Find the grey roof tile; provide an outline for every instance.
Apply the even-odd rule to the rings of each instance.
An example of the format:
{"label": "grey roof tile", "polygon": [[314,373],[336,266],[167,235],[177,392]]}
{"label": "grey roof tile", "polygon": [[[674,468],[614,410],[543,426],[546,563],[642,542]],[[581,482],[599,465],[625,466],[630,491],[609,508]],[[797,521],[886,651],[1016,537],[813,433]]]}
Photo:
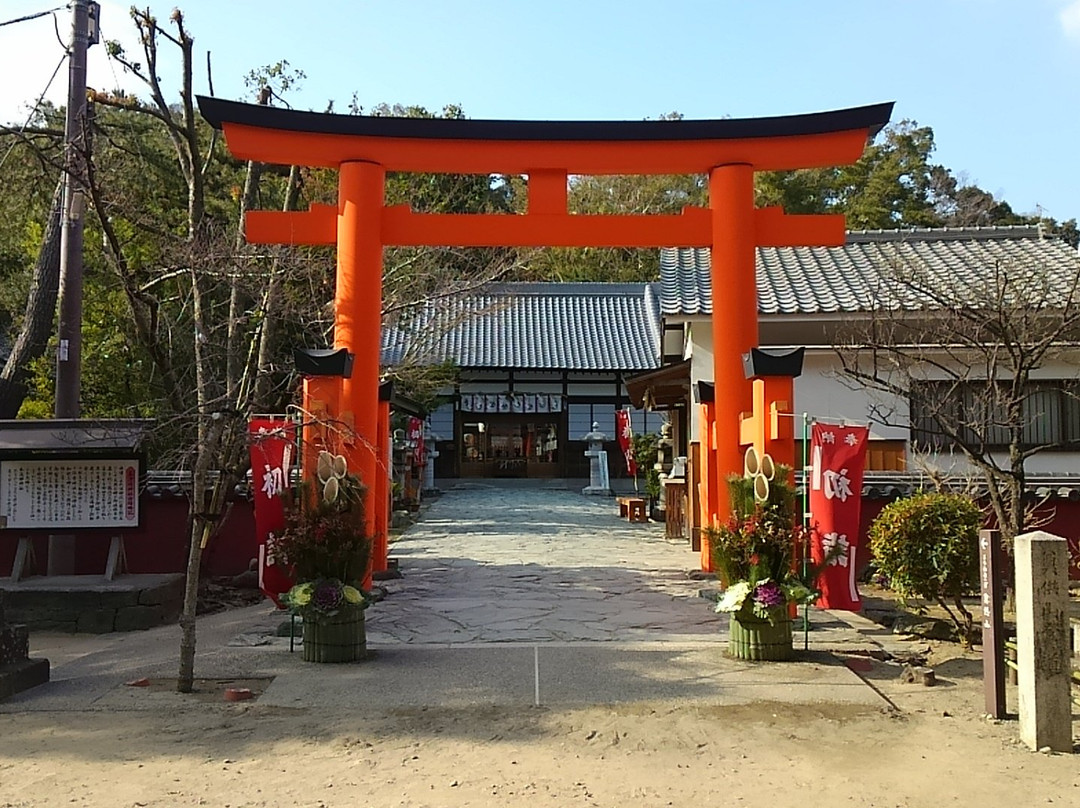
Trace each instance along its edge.
{"label": "grey roof tile", "polygon": [[493,285],[473,294],[425,303],[410,319],[383,330],[383,363],[400,364],[405,361],[429,362],[452,361],[460,367],[481,368],[600,370],[642,371],[659,367],[660,318],[657,294],[648,284],[592,283],[510,283]]}
{"label": "grey roof tile", "polygon": [[[883,307],[911,309],[932,308],[936,304],[926,296],[916,294],[896,280],[897,271],[916,273],[921,277],[918,286],[943,290],[953,299],[969,298],[973,303],[980,299],[976,289],[987,281],[986,269],[997,265],[1033,268],[1040,282],[1067,293],[1080,277],[1080,254],[1059,239],[1042,237],[1037,226],[851,231],[841,247],[766,247],[757,249],[756,271],[760,314],[803,314],[861,312]],[[666,248],[661,251],[660,310],[665,316],[711,314],[710,253],[707,248]]]}

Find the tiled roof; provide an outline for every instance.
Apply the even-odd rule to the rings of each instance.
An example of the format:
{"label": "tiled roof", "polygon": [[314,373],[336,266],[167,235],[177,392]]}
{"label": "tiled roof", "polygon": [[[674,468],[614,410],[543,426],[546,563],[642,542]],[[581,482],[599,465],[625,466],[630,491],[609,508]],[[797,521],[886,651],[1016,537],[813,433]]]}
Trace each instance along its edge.
{"label": "tiled roof", "polygon": [[413,318],[383,332],[383,363],[452,361],[460,367],[492,368],[643,371],[657,367],[660,323],[656,292],[646,284],[600,283],[509,283],[493,285],[468,295],[428,302]]}
{"label": "tiled roof", "polygon": [[[994,266],[1029,272],[1049,289],[1068,295],[1080,278],[1080,254],[1060,239],[1042,237],[1037,226],[981,228],[951,228],[849,232],[845,245],[838,247],[766,247],[757,249],[756,271],[759,313],[766,314],[804,314],[858,312],[882,308],[919,309],[936,307],[928,296],[913,292],[911,287],[940,290],[949,300],[968,300],[977,305],[979,285],[985,285]],[[710,251],[703,248],[666,248],[661,251],[660,305],[664,316],[711,314]],[[1053,294],[1040,289],[1040,302],[1052,305]],[[916,282],[907,286],[900,278],[910,273]]]}

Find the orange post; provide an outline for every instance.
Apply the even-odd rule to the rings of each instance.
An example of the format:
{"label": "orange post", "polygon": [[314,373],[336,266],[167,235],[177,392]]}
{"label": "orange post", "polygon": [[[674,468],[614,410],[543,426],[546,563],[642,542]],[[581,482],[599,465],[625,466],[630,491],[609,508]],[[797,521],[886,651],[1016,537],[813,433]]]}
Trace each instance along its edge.
{"label": "orange post", "polygon": [[305,376],[303,382],[303,416],[301,436],[302,445],[301,466],[301,479],[311,481],[314,477],[319,452],[323,450],[337,452],[336,443],[326,434],[328,422],[336,420],[339,414],[340,378],[331,376]]}
{"label": "orange post", "polygon": [[754,166],[742,163],[715,167],[709,177],[710,204],[712,211],[711,281],[713,292],[712,310],[713,364],[714,368],[716,441],[715,465],[710,470],[710,478],[715,472],[718,504],[716,512],[722,520],[730,513],[730,499],[726,484],[729,475],[742,473],[742,453],[740,449],[740,415],[751,408],[751,388],[744,376],[741,356],[758,344],[758,327],[755,264],[756,250],[753,178]]}
{"label": "orange post", "polygon": [[794,425],[792,414],[794,399],[794,377],[764,377],[767,408],[766,450],[776,463],[782,464],[791,469],[788,482],[794,483],[795,454]]}
{"label": "orange post", "polygon": [[[352,377],[342,381],[341,406],[343,414],[350,413],[356,436],[346,452],[350,468],[356,469],[363,484],[373,491],[376,478],[378,435],[378,398],[381,318],[382,252],[383,247],[379,228],[384,199],[384,172],[381,166],[365,162],[346,162],[340,166],[337,236],[338,247],[335,301],[335,346],[346,348],[355,355]],[[365,515],[365,531],[372,536],[376,535],[375,508],[367,508]]]}

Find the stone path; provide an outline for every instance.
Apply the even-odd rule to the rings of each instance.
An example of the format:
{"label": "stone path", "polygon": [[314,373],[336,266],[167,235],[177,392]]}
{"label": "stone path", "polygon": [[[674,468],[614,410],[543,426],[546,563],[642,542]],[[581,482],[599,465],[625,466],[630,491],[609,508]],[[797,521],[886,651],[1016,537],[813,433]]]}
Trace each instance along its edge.
{"label": "stone path", "polygon": [[466,484],[449,490],[429,507],[423,518],[391,546],[390,557],[397,558],[404,578],[386,582],[388,601],[367,612],[368,639],[372,644],[455,644],[517,642],[538,643],[674,641],[719,642],[721,621],[699,590],[715,586],[711,580],[697,580],[687,575],[699,565],[686,540],[667,541],[658,524],[630,524],[620,519],[613,499],[584,497],[576,491]]}

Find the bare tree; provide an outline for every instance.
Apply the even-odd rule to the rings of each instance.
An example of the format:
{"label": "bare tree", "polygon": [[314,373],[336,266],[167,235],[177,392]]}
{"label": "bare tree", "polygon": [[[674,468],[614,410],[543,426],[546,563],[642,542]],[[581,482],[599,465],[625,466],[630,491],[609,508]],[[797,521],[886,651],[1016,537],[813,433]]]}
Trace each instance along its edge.
{"label": "bare tree", "polygon": [[[141,37],[141,60],[130,59],[116,43],[109,43],[110,54],[149,89],[149,104],[127,95],[97,95],[98,103],[150,118],[163,129],[175,153],[176,166],[186,188],[186,232],[170,239],[168,231],[157,233],[160,262],[152,268],[135,264],[115,223],[116,201],[108,196],[108,184],[92,173],[91,195],[112,265],[129,302],[137,336],[152,358],[166,390],[175,425],[180,425],[196,438],[177,464],[190,467],[192,475],[189,509],[190,540],[182,614],[178,691],[192,691],[196,642],[196,616],[202,551],[223,521],[231,493],[247,471],[247,421],[259,394],[267,395],[272,391],[259,372],[269,363],[267,342],[277,298],[276,263],[270,268],[271,283],[262,284],[263,260],[242,253],[242,234],[230,235],[207,214],[207,178],[214,161],[214,137],[196,115],[193,90],[193,40],[178,9],[172,12],[168,30],[147,10],[132,9],[132,17]],[[159,76],[159,45],[164,42],[178,48],[181,65],[180,105],[168,104]],[[261,166],[248,164],[239,218],[257,197]],[[286,192],[287,205],[295,201],[295,190]]]}
{"label": "bare tree", "polygon": [[958,275],[896,253],[877,290],[875,306],[862,323],[850,325],[837,343],[844,375],[850,381],[911,405],[908,423],[886,404],[872,416],[883,423],[911,427],[913,448],[940,458],[943,453],[958,452],[979,475],[1006,546],[1031,523],[1026,466],[1029,459],[1040,452],[1080,441],[1080,434],[1069,426],[1066,412],[1078,413],[1076,369],[1054,379],[1047,378],[1054,364],[1077,356],[1080,321],[1080,259],[1062,252],[1051,260],[1003,257]]}

